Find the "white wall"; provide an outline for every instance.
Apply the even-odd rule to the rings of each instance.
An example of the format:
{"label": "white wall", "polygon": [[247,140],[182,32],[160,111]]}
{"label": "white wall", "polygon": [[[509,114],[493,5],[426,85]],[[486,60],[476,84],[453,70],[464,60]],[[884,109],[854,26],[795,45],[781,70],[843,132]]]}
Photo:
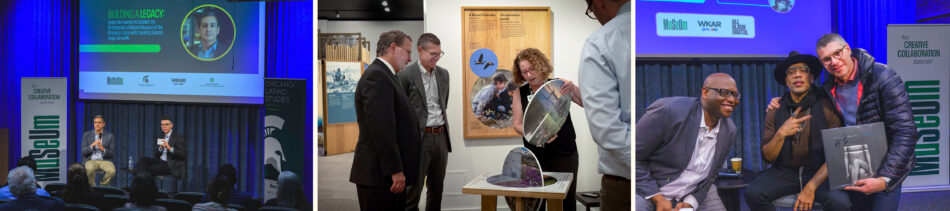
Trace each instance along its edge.
{"label": "white wall", "polygon": [[[448,169],[442,206],[446,210],[477,210],[481,204],[478,196],[461,194],[461,187],[470,180],[487,172],[500,170],[505,156],[511,148],[522,146],[521,138],[463,139],[463,106],[462,91],[469,89],[463,87],[463,62],[461,34],[461,6],[513,6],[550,7],[552,12],[553,37],[551,60],[554,66],[554,73],[552,77],[557,77],[577,81],[581,49],[586,37],[601,26],[598,22],[585,16],[586,3],[582,0],[427,0],[425,4],[425,32],[433,33],[440,38],[445,55],[437,64],[449,70],[451,85],[449,103],[447,110],[453,152],[449,154]],[[601,175],[597,173],[597,146],[592,140],[583,108],[572,104],[571,114],[577,136],[577,145],[579,153],[578,192],[599,190]],[[499,197],[499,207],[507,208],[503,199]]]}
{"label": "white wall", "polygon": [[[370,43],[370,54],[371,61],[376,58],[375,54],[376,50],[376,45],[380,34],[387,31],[394,30],[401,30],[412,38],[413,42],[413,46],[415,46],[415,42],[422,33],[423,35],[424,21],[338,21],[322,19],[318,21],[318,28],[321,33],[361,33]],[[417,55],[413,53],[412,60],[415,61],[419,58]]]}

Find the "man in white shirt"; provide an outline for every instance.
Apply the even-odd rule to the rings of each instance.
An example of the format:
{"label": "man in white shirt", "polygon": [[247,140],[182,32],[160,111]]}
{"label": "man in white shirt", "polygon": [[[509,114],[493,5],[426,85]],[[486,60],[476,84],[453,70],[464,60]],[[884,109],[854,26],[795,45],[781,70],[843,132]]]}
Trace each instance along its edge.
{"label": "man in white shirt", "polygon": [[725,162],[725,157],[736,138],[736,128],[730,117],[739,103],[740,95],[733,77],[723,73],[714,73],[707,77],[703,85],[701,97],[670,97],[658,99],[650,105],[645,113],[637,122],[635,167],[636,171],[636,189],[637,211],[676,210],[683,208],[698,208],[698,210],[726,210],[719,197],[714,182],[718,173],[718,167]]}
{"label": "man in white shirt", "polygon": [[426,210],[441,210],[442,194],[447,164],[448,154],[451,150],[451,145],[447,128],[448,124],[445,112],[449,95],[449,72],[436,64],[444,53],[441,48],[440,38],[431,33],[425,33],[419,37],[417,42],[418,62],[409,63],[405,69],[396,74],[398,81],[408,96],[408,100],[418,120],[421,138],[421,147],[418,181],[416,185],[407,186],[408,192],[406,210],[411,211],[419,210],[418,205],[422,195],[423,184],[427,185],[426,204]]}
{"label": "man in white shirt", "polygon": [[631,6],[629,0],[586,0],[588,7],[586,12],[589,18],[598,20],[603,26],[588,37],[582,49],[579,76],[579,85],[585,112],[592,137],[599,147],[598,173],[603,174],[601,182],[601,206],[603,210],[629,210],[631,206],[630,195],[631,177],[630,152],[631,118],[630,108],[631,38]]}

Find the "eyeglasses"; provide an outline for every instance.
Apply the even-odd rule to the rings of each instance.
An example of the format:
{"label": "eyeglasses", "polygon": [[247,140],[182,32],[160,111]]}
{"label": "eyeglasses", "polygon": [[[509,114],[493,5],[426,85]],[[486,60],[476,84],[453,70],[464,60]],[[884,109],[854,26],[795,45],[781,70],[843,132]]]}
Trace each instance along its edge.
{"label": "eyeglasses", "polygon": [[597,20],[596,19],[596,17],[594,17],[593,12],[591,9],[592,1],[593,0],[587,0],[587,4],[588,6],[585,13],[589,18]]}
{"label": "eyeglasses", "polygon": [[717,92],[717,94],[725,98],[734,97],[735,100],[740,100],[740,93],[736,91],[726,90],[728,89],[717,88],[705,87],[704,89],[712,90]]}
{"label": "eyeglasses", "polygon": [[801,73],[803,74],[808,73],[809,69],[807,66],[798,66],[796,67],[789,67],[786,72],[786,76],[790,76],[795,75]]}
{"label": "eyeglasses", "polygon": [[162,123],[161,126],[170,126],[171,124]]}
{"label": "eyeglasses", "polygon": [[423,51],[430,54],[430,56],[434,57],[435,58],[442,58],[440,57],[444,56],[445,52],[440,50],[441,51],[435,52],[431,52],[424,50]]}
{"label": "eyeglasses", "polygon": [[835,50],[830,56],[823,57],[820,61],[825,65],[830,65],[832,58],[832,57],[837,58],[839,59],[843,57],[843,51],[847,46],[846,44],[839,49]]}

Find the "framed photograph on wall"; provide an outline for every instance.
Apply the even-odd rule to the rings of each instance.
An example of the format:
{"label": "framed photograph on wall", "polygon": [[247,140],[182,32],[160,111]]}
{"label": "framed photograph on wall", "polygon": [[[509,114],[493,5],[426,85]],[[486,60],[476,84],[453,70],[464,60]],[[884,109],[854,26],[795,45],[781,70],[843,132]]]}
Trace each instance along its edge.
{"label": "framed photograph on wall", "polygon": [[464,101],[463,106],[464,138],[475,138],[520,137],[513,129],[513,120],[511,107],[513,92],[517,91],[518,84],[514,84],[512,72],[515,57],[522,49],[537,48],[550,57],[552,52],[552,17],[549,7],[462,7],[462,31],[463,85]]}

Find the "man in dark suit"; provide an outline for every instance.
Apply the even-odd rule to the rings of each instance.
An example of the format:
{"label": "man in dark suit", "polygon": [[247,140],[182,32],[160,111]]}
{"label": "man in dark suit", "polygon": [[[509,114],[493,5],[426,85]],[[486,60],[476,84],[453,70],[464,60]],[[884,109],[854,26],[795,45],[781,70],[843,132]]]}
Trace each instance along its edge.
{"label": "man in dark suit", "polygon": [[430,33],[425,33],[418,38],[417,49],[420,61],[411,63],[405,69],[396,74],[401,85],[408,96],[409,102],[418,120],[419,130],[422,138],[418,180],[418,185],[407,186],[408,190],[408,198],[405,210],[418,210],[418,203],[422,195],[423,183],[428,186],[426,198],[426,210],[440,210],[444,182],[447,164],[448,153],[452,151],[447,128],[446,110],[449,90],[449,72],[436,64],[444,53],[441,49],[438,37]]}
{"label": "man in dark suit", "polygon": [[703,85],[701,98],[689,97],[671,97],[658,99],[648,107],[646,112],[637,122],[635,167],[636,171],[636,204],[639,211],[665,210],[685,208],[692,208],[700,210],[726,210],[719,197],[714,182],[718,173],[718,168],[725,161],[725,157],[736,138],[736,128],[730,117],[739,102],[740,95],[735,82],[731,76],[723,73],[714,73],[707,77]]}
{"label": "man in dark suit", "polygon": [[185,137],[182,133],[178,132],[173,133],[173,121],[168,117],[164,117],[161,121],[162,134],[157,143],[158,145],[154,151],[154,158],[143,157],[137,166],[143,167],[143,170],[154,176],[161,175],[171,175],[175,178],[180,179],[184,178],[186,174],[186,157],[187,153],[186,148]]}
{"label": "man in dark suit", "polygon": [[114,154],[114,135],[108,131],[104,130],[105,123],[104,118],[100,115],[96,115],[93,119],[94,130],[83,133],[82,140],[82,155],[85,161],[84,165],[90,186],[95,186],[95,171],[100,170],[106,172],[99,185],[107,186],[115,175],[115,168],[114,164],[111,160]]}
{"label": "man in dark suit", "polygon": [[350,177],[350,181],[356,184],[361,210],[403,210],[406,203],[405,186],[416,184],[419,171],[420,131],[418,120],[408,100],[405,90],[397,81],[395,74],[404,69],[410,60],[411,50],[411,38],[401,31],[394,30],[381,34],[377,46],[377,58],[366,70],[358,82],[355,97],[355,104],[360,134],[355,151]]}
{"label": "man in dark suit", "polygon": [[33,172],[28,166],[22,166],[11,170],[8,175],[8,180],[11,192],[17,199],[1,204],[0,205],[0,211],[41,210],[65,210],[65,205],[64,201],[58,198],[36,195],[36,180]]}

